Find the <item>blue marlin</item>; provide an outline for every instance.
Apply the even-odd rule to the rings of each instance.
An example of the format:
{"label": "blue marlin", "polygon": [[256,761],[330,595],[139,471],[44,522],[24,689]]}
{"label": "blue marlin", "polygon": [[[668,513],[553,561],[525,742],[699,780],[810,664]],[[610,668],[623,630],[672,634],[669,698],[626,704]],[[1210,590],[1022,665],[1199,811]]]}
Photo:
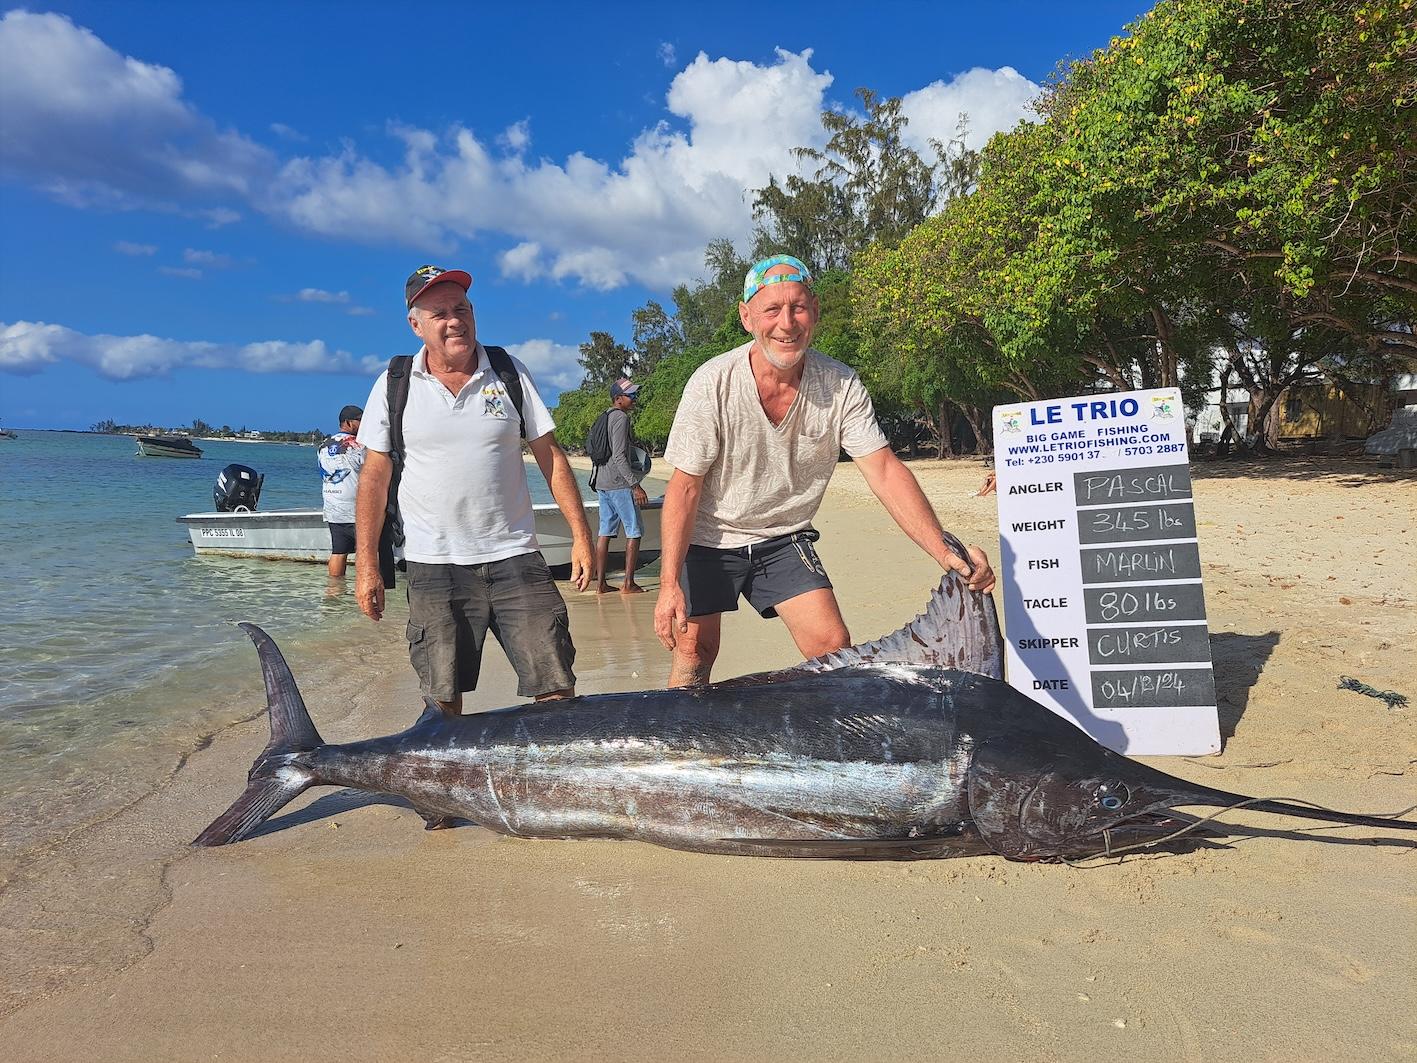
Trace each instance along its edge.
{"label": "blue marlin", "polygon": [[245,792],[194,841],[201,846],[221,845],[243,839],[310,786],[340,786],[402,797],[434,828],[455,817],[518,838],[621,838],[697,852],[754,856],[913,859],[993,854],[1023,861],[1077,860],[1159,845],[1204,824],[1176,806],[1239,808],[1373,828],[1417,830],[1417,822],[1249,797],[1191,783],[1109,751],[1072,723],[1004,683],[1002,643],[993,599],[970,591],[956,573],[947,573],[923,613],[894,634],[788,668],[691,688],[591,695],[448,718],[431,701],[413,726],[399,734],[347,744],[325,744],[311,720],[293,676],[271,637],[253,624],[241,624],[258,650],[267,693],[272,738],[253,764]]}

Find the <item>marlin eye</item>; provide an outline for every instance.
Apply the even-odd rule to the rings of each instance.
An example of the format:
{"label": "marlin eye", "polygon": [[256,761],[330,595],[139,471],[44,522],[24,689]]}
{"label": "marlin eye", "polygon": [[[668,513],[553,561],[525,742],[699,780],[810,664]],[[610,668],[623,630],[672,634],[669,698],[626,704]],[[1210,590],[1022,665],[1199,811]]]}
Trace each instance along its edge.
{"label": "marlin eye", "polygon": [[1114,811],[1122,807],[1130,797],[1130,793],[1125,785],[1120,783],[1114,783],[1101,785],[1097,792],[1097,802],[1105,810]]}

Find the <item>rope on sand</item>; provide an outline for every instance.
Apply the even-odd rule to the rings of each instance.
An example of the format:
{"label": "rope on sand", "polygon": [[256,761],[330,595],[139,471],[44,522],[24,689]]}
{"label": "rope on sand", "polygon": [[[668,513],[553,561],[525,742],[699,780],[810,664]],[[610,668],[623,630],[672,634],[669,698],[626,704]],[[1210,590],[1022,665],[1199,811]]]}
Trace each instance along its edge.
{"label": "rope on sand", "polygon": [[1379,690],[1350,676],[1341,676],[1337,688],[1349,690],[1384,701],[1390,709],[1406,707],[1409,699],[1404,695],[1394,691]]}

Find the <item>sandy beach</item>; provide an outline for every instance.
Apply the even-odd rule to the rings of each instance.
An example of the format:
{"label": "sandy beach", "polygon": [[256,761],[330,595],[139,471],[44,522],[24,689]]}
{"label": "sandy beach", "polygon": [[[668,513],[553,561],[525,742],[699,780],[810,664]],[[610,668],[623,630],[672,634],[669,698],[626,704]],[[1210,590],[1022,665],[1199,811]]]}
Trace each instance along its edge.
{"label": "sandy beach", "polygon": [[[263,717],[225,730],[187,758],[157,792],[19,862],[0,891],[0,1039],[6,1060],[522,1060],[601,1059],[1400,1060],[1417,1058],[1417,854],[1408,835],[1236,812],[1226,818],[1256,829],[1223,846],[1081,869],[980,859],[866,864],[698,856],[633,843],[524,841],[469,828],[429,833],[404,803],[325,789],[305,794],[251,842],[199,851],[186,843],[236,796],[268,734]],[[1192,467],[1225,749],[1218,758],[1153,760],[1170,773],[1257,796],[1300,798],[1353,811],[1391,812],[1417,804],[1417,703],[1403,711],[1336,687],[1340,674],[1417,698],[1417,480],[1361,462],[1315,458]],[[863,641],[900,627],[925,605],[939,570],[900,534],[850,465],[840,467],[820,517],[821,550],[854,636]],[[311,682],[297,672],[310,713],[328,741],[345,741],[399,731],[418,714],[420,699],[406,653],[399,591],[389,617]],[[652,634],[653,595],[597,597],[567,589],[581,694],[662,686],[668,661]],[[913,467],[948,528],[999,557],[994,499],[973,497],[985,470],[977,462],[916,462]],[[784,628],[743,611],[728,618],[716,678],[786,665],[796,658]],[[515,680],[499,651],[490,651],[472,709],[513,704]]]}

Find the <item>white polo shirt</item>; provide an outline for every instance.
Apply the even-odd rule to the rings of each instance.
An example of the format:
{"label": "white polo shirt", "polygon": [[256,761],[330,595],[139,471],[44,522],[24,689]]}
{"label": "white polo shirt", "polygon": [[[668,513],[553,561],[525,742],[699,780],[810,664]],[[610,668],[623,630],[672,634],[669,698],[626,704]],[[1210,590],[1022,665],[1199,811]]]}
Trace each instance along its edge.
{"label": "white polo shirt", "polygon": [[[426,370],[426,347],[413,360],[403,424],[406,457],[399,492],[399,504],[404,524],[406,560],[434,564],[481,564],[539,550],[521,446],[521,428],[516,408],[479,342],[477,371],[456,396]],[[365,405],[358,440],[366,448],[388,454],[391,450],[386,371],[378,377]],[[521,379],[527,439],[534,440],[554,430],[554,423],[524,364],[512,359]]]}

